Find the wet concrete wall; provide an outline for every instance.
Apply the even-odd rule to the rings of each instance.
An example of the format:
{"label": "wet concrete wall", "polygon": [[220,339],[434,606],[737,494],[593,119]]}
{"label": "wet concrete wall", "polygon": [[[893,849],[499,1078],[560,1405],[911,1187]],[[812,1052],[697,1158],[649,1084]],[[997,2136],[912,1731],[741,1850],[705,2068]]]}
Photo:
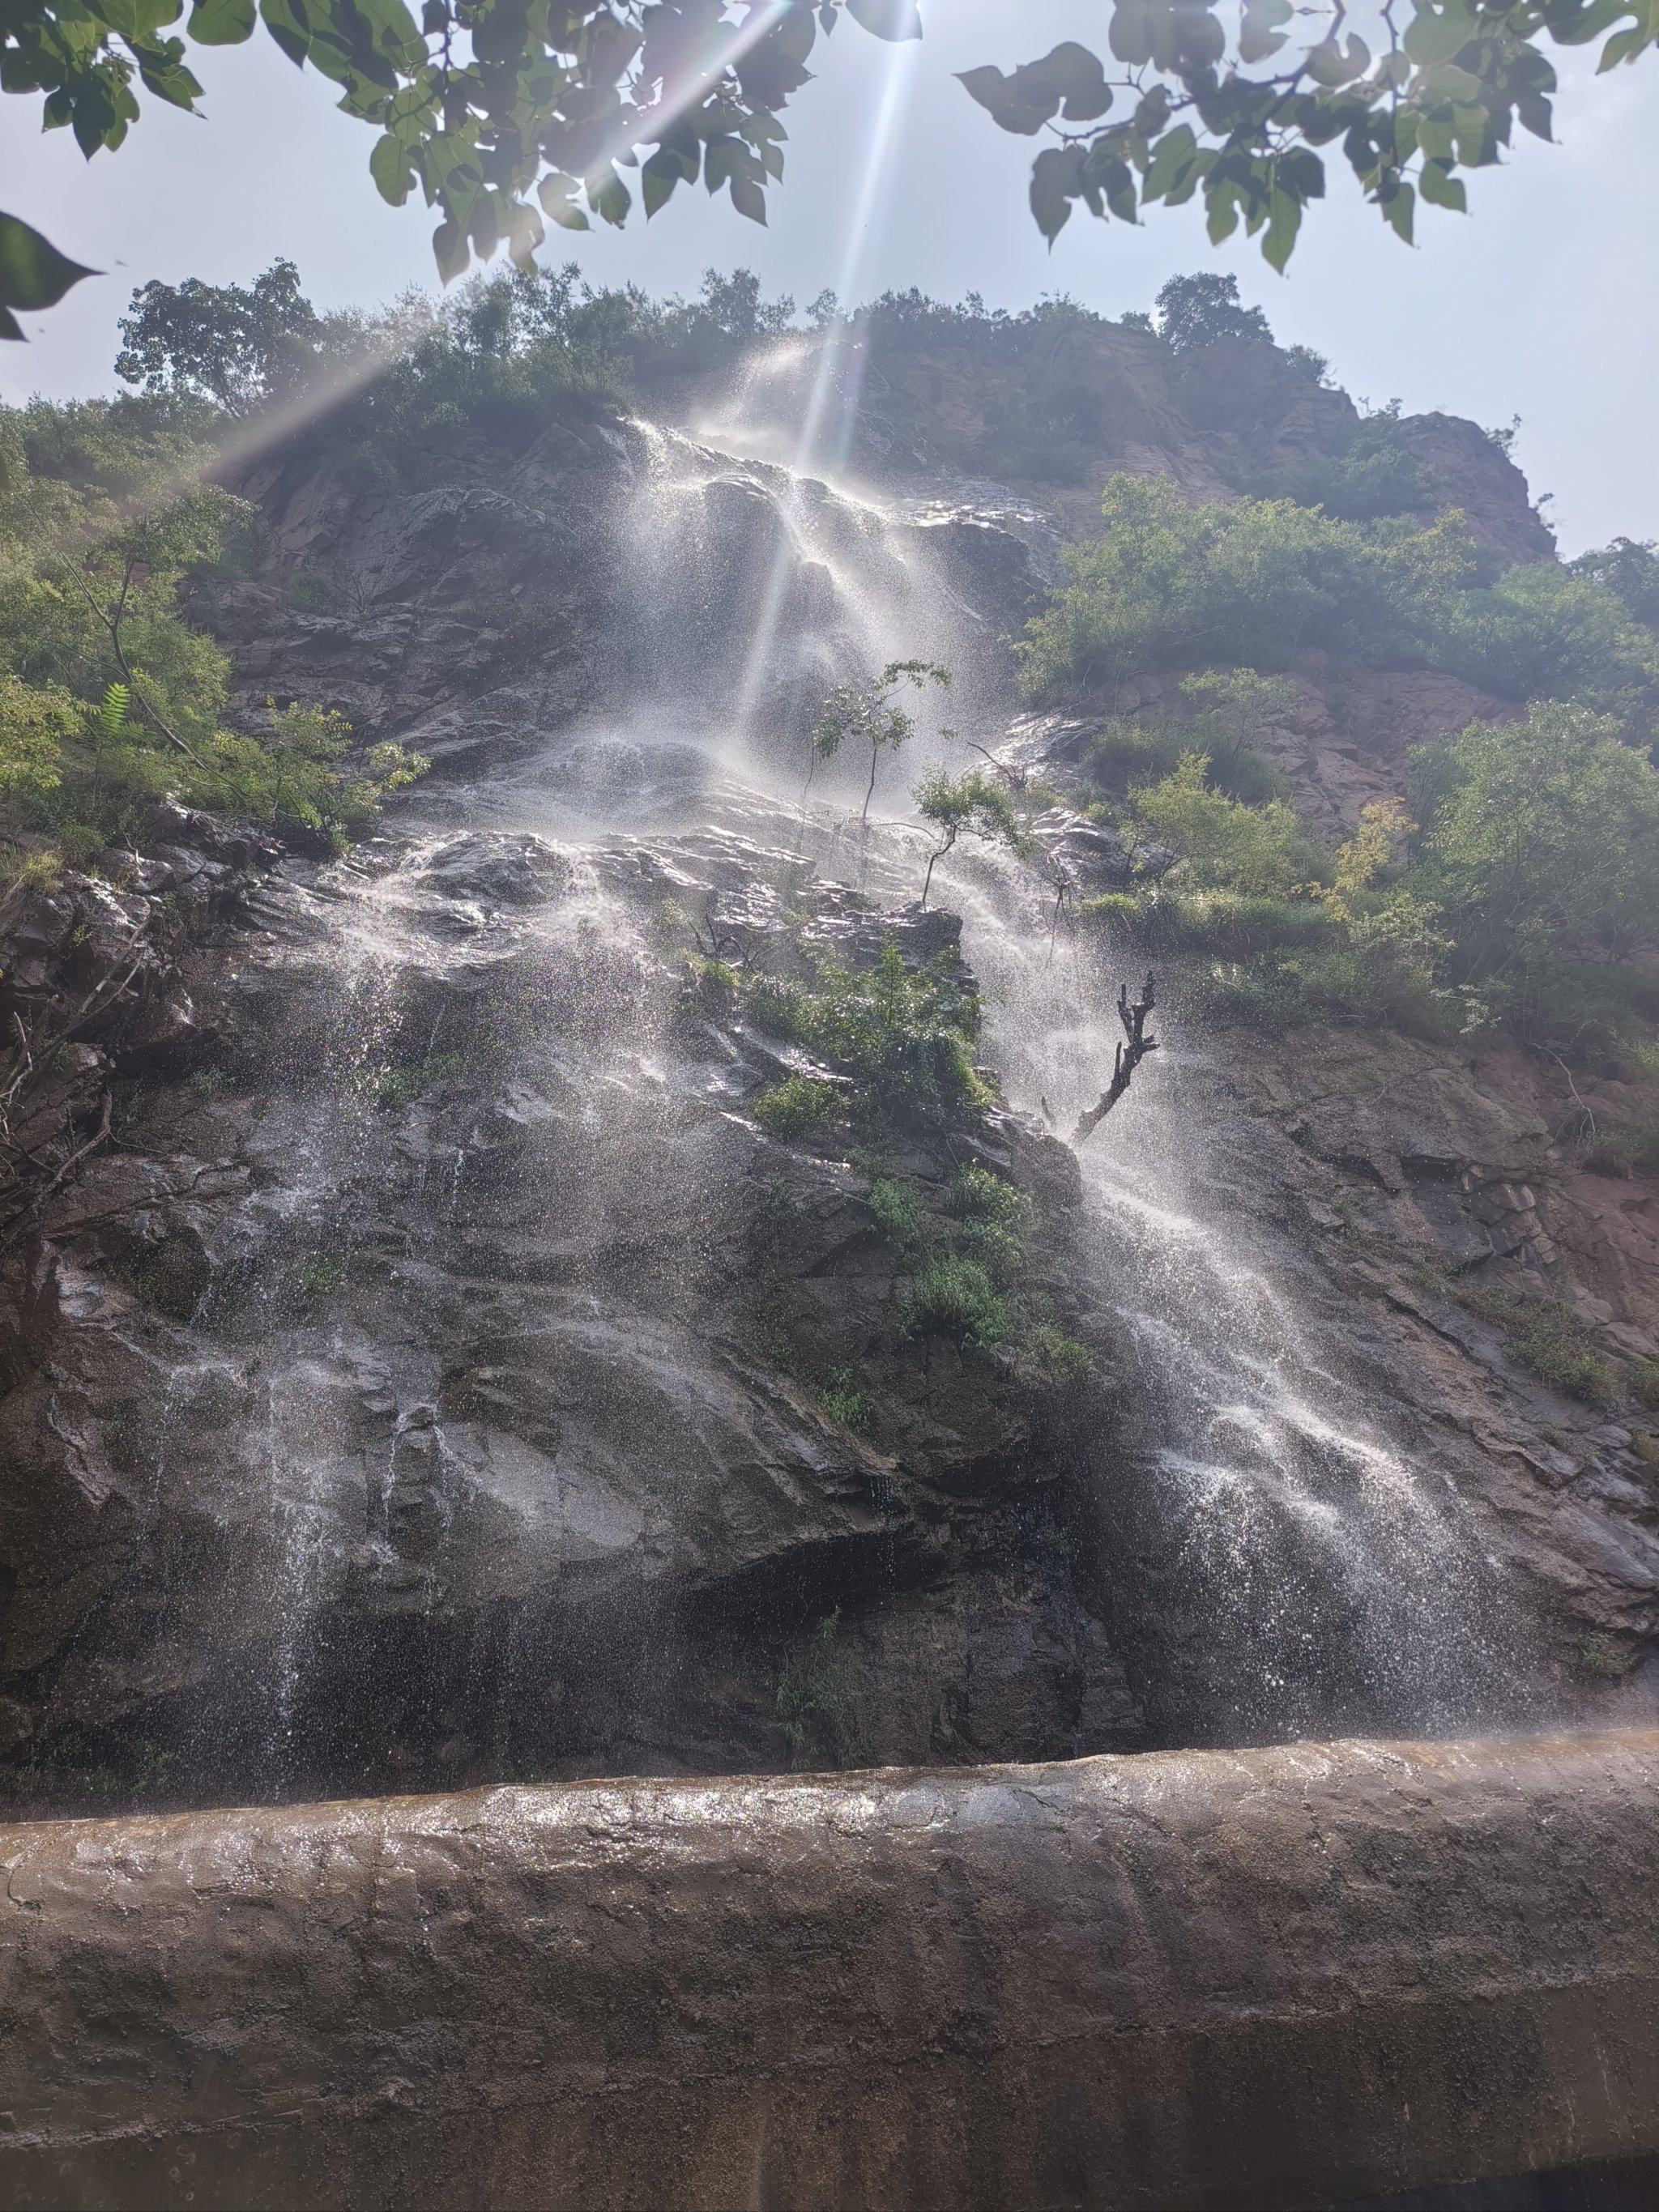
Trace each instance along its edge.
{"label": "wet concrete wall", "polygon": [[14,1827],[0,1832],[0,2199],[16,2206],[904,2208],[1323,2206],[1478,2174],[1513,2174],[1659,2152],[1659,1732],[1446,1745],[1331,1744],[950,1771],[502,1789],[449,1796]]}

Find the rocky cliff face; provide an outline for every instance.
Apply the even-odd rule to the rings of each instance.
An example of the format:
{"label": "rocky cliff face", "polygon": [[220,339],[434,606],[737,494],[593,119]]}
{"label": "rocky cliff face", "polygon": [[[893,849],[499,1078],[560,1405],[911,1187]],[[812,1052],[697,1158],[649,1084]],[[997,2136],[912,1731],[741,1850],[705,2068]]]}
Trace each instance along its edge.
{"label": "rocky cliff face", "polygon": [[[1179,356],[1155,336],[1082,319],[992,330],[880,324],[846,342],[830,337],[798,349],[744,386],[743,428],[751,451],[758,430],[780,458],[796,457],[803,420],[826,419],[834,427],[817,439],[833,462],[882,487],[922,499],[1015,499],[1077,540],[1098,528],[1100,489],[1113,472],[1170,477],[1194,501],[1226,501],[1242,490],[1286,493],[1309,465],[1346,452],[1362,420],[1347,393],[1317,384],[1266,340],[1231,338]],[[1552,558],[1554,539],[1530,501],[1525,478],[1500,446],[1474,423],[1437,413],[1404,420],[1400,447],[1433,487],[1421,510],[1425,519],[1447,505],[1462,508],[1479,544],[1504,562]],[[719,398],[690,404],[692,417],[722,424]],[[813,407],[813,388],[826,386],[835,397]]]}
{"label": "rocky cliff face", "polygon": [[[418,485],[369,484],[297,447],[250,480],[269,532],[259,573],[201,603],[233,650],[246,701],[317,699],[434,756],[434,777],[380,837],[340,863],[228,847],[198,822],[158,822],[141,852],[10,918],[4,1013],[89,1002],[31,1097],[5,1249],[3,1719],[10,1789],[31,1807],[440,1785],[498,1776],[1015,1758],[1601,1705],[1643,1710],[1659,1558],[1651,1463],[1636,1431],[1536,1383],[1431,1271],[1478,1256],[1546,1270],[1591,1332],[1651,1352],[1659,1260],[1644,1185],[1609,1186],[1571,1169],[1547,1072],[1383,1036],[1200,1036],[1177,1017],[1170,1064],[1094,1141],[1085,1177],[1054,1134],[1103,1079],[1112,957],[1060,978],[1040,881],[964,872],[968,927],[915,908],[915,844],[795,804],[800,710],[827,679],[906,649],[950,658],[988,739],[1016,712],[1000,644],[1039,590],[1047,525],[989,519],[1040,495],[1064,528],[1093,495],[1008,472],[977,507],[963,498],[1008,422],[1088,391],[1090,468],[1168,467],[1199,494],[1319,443],[1345,402],[1290,375],[1268,348],[1179,374],[1133,332],[1065,338],[1017,374],[915,351],[871,366],[854,450],[899,500],[885,516],[778,467],[635,423],[573,420],[516,455],[460,433]],[[755,1017],[755,981],[872,972],[890,945],[908,974],[993,985],[987,1044],[1007,1096],[860,1137],[769,1126],[756,1103],[791,1078],[836,1087],[836,1066]],[[1305,668],[1275,756],[1322,830],[1397,783],[1406,746],[1491,703],[1441,679]],[[995,1349],[914,1316],[920,1249],[953,1249],[953,1190],[976,1164],[1019,1194],[1021,1328]],[[1522,484],[1488,440],[1429,417],[1489,544],[1537,552]],[[1168,1261],[1196,1217],[1199,1251],[1247,1238],[1254,1308]],[[1255,1489],[1204,1491],[1216,1422],[1256,1423]],[[1011,741],[1064,791],[1079,725],[1024,722]],[[908,1245],[876,1187],[899,1182],[920,1210]],[[1175,1141],[1190,1154],[1185,1197],[1165,1184]]]}

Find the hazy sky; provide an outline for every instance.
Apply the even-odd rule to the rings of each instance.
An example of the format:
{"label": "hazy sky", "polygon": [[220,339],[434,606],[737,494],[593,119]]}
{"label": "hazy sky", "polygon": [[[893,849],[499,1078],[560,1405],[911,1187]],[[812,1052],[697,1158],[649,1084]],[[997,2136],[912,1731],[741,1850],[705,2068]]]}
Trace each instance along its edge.
{"label": "hazy sky", "polygon": [[[693,292],[704,266],[745,264],[804,302],[828,286],[848,299],[910,284],[952,301],[971,289],[1009,308],[1060,290],[1108,314],[1144,306],[1175,270],[1231,268],[1283,341],[1316,345],[1356,396],[1522,425],[1516,451],[1571,553],[1620,532],[1659,538],[1659,449],[1650,428],[1659,302],[1656,297],[1652,117],[1659,106],[1659,57],[1598,80],[1581,61],[1558,117],[1559,146],[1523,139],[1511,166],[1471,179],[1469,218],[1425,210],[1419,249],[1403,248],[1329,163],[1334,198],[1310,216],[1287,278],[1278,278],[1246,244],[1211,250],[1197,210],[1156,210],[1140,229],[1076,216],[1049,253],[1024,202],[1032,143],[1001,134],[969,100],[951,72],[990,60],[1008,69],[1064,37],[1097,33],[1102,10],[1062,0],[922,0],[928,35],[920,46],[885,47],[848,22],[815,55],[819,76],[789,112],[788,170],[765,231],[684,188],[651,225],[552,240],[550,255],[579,260],[592,280]],[[0,397],[71,396],[112,389],[117,322],[133,285],[152,276],[246,282],[278,254],[295,259],[317,305],[374,304],[411,283],[434,287],[428,210],[386,208],[366,173],[372,132],[333,112],[324,81],[294,70],[264,34],[240,50],[192,50],[191,64],[208,88],[207,120],[193,120],[151,100],[124,149],[83,163],[67,131],[36,137],[27,100],[5,98],[0,205],[43,228],[66,252],[108,271],[30,324],[30,345],[0,347]]]}

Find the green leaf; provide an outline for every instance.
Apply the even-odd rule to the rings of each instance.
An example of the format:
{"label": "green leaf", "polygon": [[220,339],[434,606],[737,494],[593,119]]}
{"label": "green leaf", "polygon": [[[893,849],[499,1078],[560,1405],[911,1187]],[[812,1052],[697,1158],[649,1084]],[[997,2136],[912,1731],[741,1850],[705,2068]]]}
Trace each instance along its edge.
{"label": "green leaf", "polygon": [[256,21],[253,0],[194,0],[188,24],[189,36],[198,43],[210,46],[226,46],[245,42],[252,33]]}
{"label": "green leaf", "polygon": [[433,243],[434,256],[441,281],[447,285],[465,272],[471,258],[471,250],[465,232],[453,221],[446,221],[439,225],[434,234]]}
{"label": "green leaf", "polygon": [[1264,258],[1282,276],[1295,244],[1302,217],[1302,204],[1293,194],[1275,189],[1270,198],[1270,217],[1261,246]]}
{"label": "green leaf", "polygon": [[268,32],[283,52],[298,66],[303,66],[312,45],[308,24],[296,15],[289,0],[260,0],[260,15]]}
{"label": "green leaf", "polygon": [[1074,41],[1064,41],[1040,60],[1017,71],[1015,82],[1038,86],[1056,94],[1062,101],[1063,118],[1073,122],[1096,119],[1109,111],[1113,100],[1100,60],[1091,50]]}
{"label": "green leaf", "polygon": [[37,311],[56,305],[74,284],[96,271],[70,260],[38,231],[15,216],[0,213],[0,310],[6,311],[4,325],[0,325],[0,337],[21,340],[24,335],[9,310]]}
{"label": "green leaf", "polygon": [[1412,245],[1415,194],[1410,183],[1401,179],[1392,179],[1392,190],[1386,186],[1379,191],[1377,198],[1382,216],[1403,242]]}
{"label": "green leaf", "polygon": [[621,178],[611,169],[597,173],[586,179],[586,191],[589,207],[608,223],[619,228],[623,225],[631,205],[631,196]]}
{"label": "green leaf", "polygon": [[1034,164],[1030,191],[1030,204],[1037,226],[1050,245],[1071,217],[1073,199],[1083,196],[1084,155],[1081,148],[1050,148],[1039,154]]}
{"label": "green leaf", "polygon": [[1418,186],[1424,202],[1467,213],[1467,199],[1463,182],[1449,174],[1448,166],[1437,161],[1425,161],[1419,173]]}
{"label": "green leaf", "polygon": [[738,213],[764,227],[767,223],[766,202],[763,189],[750,177],[733,173],[730,180],[729,190],[732,206]]}
{"label": "green leaf", "polygon": [[1152,58],[1152,0],[1119,0],[1113,14],[1109,33],[1109,49],[1115,58],[1133,66],[1144,65]]}
{"label": "green leaf", "polygon": [[1163,135],[1154,149],[1140,190],[1143,202],[1161,199],[1186,183],[1199,151],[1195,137],[1190,127],[1183,123]]}
{"label": "green leaf", "polygon": [[1247,65],[1260,62],[1282,48],[1288,35],[1278,27],[1291,20],[1294,11],[1292,0],[1244,0],[1239,42],[1240,58]]}
{"label": "green leaf", "polygon": [[918,40],[922,37],[922,25],[916,0],[847,0],[848,10],[863,28],[888,41]]}
{"label": "green leaf", "polygon": [[659,149],[643,162],[641,177],[642,201],[647,220],[666,203],[680,182],[687,180],[681,158]]}
{"label": "green leaf", "polygon": [[[574,179],[556,172],[543,179],[538,189],[538,197],[543,211],[556,226],[574,231],[587,231],[591,227],[586,215],[573,198],[580,188]],[[647,175],[651,167],[647,162]]]}
{"label": "green leaf", "polygon": [[1444,4],[1436,4],[1436,0],[1419,0],[1418,9],[1402,40],[1405,52],[1418,67],[1429,67],[1439,62],[1451,61],[1476,34],[1479,27],[1464,0],[1444,0]]}
{"label": "green leaf", "polygon": [[1040,106],[1021,96],[1016,88],[1016,81],[993,66],[987,65],[958,74],[958,81],[1002,129],[1016,134],[1031,136],[1041,131],[1060,104],[1058,94]]}
{"label": "green leaf", "polygon": [[394,206],[405,203],[416,179],[406,147],[398,138],[387,133],[377,141],[370,155],[369,166],[371,176],[382,198]]}
{"label": "green leaf", "polygon": [[1363,75],[1370,64],[1370,49],[1357,34],[1350,38],[1347,53],[1344,54],[1339,40],[1333,37],[1309,51],[1306,59],[1307,72],[1316,82],[1333,89],[1351,82]]}

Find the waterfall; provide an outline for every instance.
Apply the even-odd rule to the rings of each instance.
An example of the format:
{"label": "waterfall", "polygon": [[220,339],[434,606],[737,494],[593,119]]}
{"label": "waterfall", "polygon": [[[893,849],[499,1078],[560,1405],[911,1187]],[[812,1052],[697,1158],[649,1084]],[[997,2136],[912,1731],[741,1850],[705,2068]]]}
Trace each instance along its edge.
{"label": "waterfall", "polygon": [[[179,1780],[195,1799],[304,1795],[501,1778],[744,1769],[789,1756],[778,1720],[803,1632],[842,1624],[834,1696],[877,1715],[867,1750],[923,1763],[1059,1755],[1147,1742],[1251,1742],[1341,1729],[1439,1731],[1506,1717],[1533,1679],[1506,1577],[1424,1425],[1403,1422],[1257,1173],[1227,1056],[1235,1048],[1186,1017],[1179,974],[1163,978],[1160,1048],[1081,1149],[1081,1204],[1066,1197],[1064,1288],[1104,1362],[1092,1432],[1012,1411],[1017,1346],[1000,1364],[914,1337],[904,1315],[906,1268],[872,1227],[878,1169],[772,1139],[752,1109],[811,1058],[747,1018],[728,961],[754,940],[808,974],[812,957],[907,937],[918,958],[956,942],[948,915],[917,913],[929,842],[908,794],[921,775],[997,753],[1017,707],[1002,642],[1038,587],[1043,548],[1007,512],[942,500],[890,507],[738,450],[633,424],[605,681],[579,713],[509,723],[514,700],[545,702],[551,681],[493,695],[486,743],[447,705],[451,774],[438,773],[343,860],[291,860],[253,899],[258,933],[225,957],[216,1018],[224,1085],[190,1096],[192,1143],[215,1160],[216,1196],[173,1207],[163,1232],[203,1258],[154,1326],[118,1303],[111,1329],[65,1341],[125,1364],[86,1401],[166,1407],[135,1535],[61,1676],[177,1754]],[[1064,1159],[1041,1128],[1066,1132],[1109,1074],[1124,950],[1073,934],[1041,870],[959,850],[940,863],[933,904],[959,915],[1007,1110],[998,1126],[1015,1151]],[[809,769],[811,719],[828,684],[862,678],[893,659],[949,665],[949,696],[919,698],[918,730],[878,763],[868,827],[860,824],[866,759]],[[788,1279],[793,1338],[756,1279],[770,1206],[793,1207],[788,1234],[811,1247]],[[845,1417],[869,1388],[891,1448]],[[913,1172],[942,1197],[958,1160],[924,1158]]]}
{"label": "waterfall", "polygon": [[[1156,1734],[1169,1742],[1239,1742],[1364,1729],[1442,1733],[1514,1715],[1536,1686],[1524,1610],[1429,1439],[1395,1435],[1343,1314],[1315,1312],[1327,1293],[1261,1187],[1220,1046],[1183,1017],[1176,978],[1162,1018],[1163,1040],[1126,1102],[1082,1149],[1093,1291],[1115,1317],[1124,1352],[1125,1416],[1113,1489],[1097,1500],[1099,1540],[1120,1638],[1137,1653]],[[921,766],[973,758],[934,726],[909,762],[886,768],[877,831],[858,838],[847,785],[796,801],[787,782],[804,755],[799,703],[817,684],[904,654],[967,665],[948,711],[966,733],[994,749],[1010,707],[983,647],[987,625],[937,574],[895,556],[911,524],[795,477],[776,462],[741,461],[659,433],[657,471],[645,501],[651,543],[676,547],[671,567],[646,564],[654,656],[635,711],[684,732],[702,722],[708,759],[696,803],[703,820],[766,842],[793,842],[820,865],[901,905],[918,890],[925,838],[905,826],[906,793]],[[987,990],[988,1049],[1012,1106],[1066,1132],[1109,1073],[1117,1030],[1114,994],[1137,956],[1055,927],[1050,886],[1020,863],[957,856],[940,866],[935,897],[964,915],[963,949]],[[738,593],[722,653],[689,650],[711,591],[736,576]],[[684,817],[684,795],[643,792],[605,819],[644,829]],[[723,686],[742,703],[732,730],[710,710]],[[830,584],[816,608],[800,580],[819,562]]]}

